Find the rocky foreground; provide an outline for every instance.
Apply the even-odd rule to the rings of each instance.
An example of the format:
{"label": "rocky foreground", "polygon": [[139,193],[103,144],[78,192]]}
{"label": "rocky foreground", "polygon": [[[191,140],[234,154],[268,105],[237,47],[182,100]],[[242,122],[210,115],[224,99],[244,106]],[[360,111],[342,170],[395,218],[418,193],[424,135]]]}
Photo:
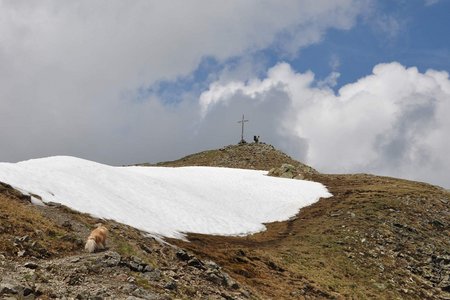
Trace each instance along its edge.
{"label": "rocky foreground", "polygon": [[0,234],[1,238],[0,273],[0,294],[1,298],[22,299],[171,299],[177,298],[242,299],[251,297],[251,293],[237,283],[215,263],[209,260],[201,260],[190,253],[124,225],[108,220],[105,225],[109,228],[108,250],[92,254],[84,253],[84,240],[97,222],[101,221],[73,211],[55,203],[45,207],[32,205],[29,197],[22,195],[7,185],[0,183]]}
{"label": "rocky foreground", "polygon": [[54,203],[46,206],[31,205],[30,199],[7,185],[0,183],[0,298],[5,299],[315,299],[365,299],[450,299],[450,193],[444,189],[427,184],[365,174],[339,175],[322,174],[265,144],[246,144],[198,153],[179,160],[159,164],[166,166],[200,165],[223,166],[272,170],[269,175],[318,181],[326,185],[334,197],[320,201],[301,210],[297,216],[287,221],[268,224],[265,232],[245,237],[226,237],[191,234],[188,242],[177,240],[161,240],[129,227],[112,221],[103,221],[111,231],[107,251],[89,254],[83,252],[84,241],[95,224],[101,221]]}

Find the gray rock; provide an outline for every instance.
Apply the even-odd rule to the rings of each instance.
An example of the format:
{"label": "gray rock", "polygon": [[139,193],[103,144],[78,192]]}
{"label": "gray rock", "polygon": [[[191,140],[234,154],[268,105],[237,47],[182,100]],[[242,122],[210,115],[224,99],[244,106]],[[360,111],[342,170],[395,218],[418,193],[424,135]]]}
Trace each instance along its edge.
{"label": "gray rock", "polygon": [[188,265],[191,266],[196,267],[194,268],[202,269],[204,270],[205,268],[203,264],[199,259],[194,257],[195,258],[193,258],[188,261]]}
{"label": "gray rock", "polygon": [[215,262],[211,261],[206,261],[204,264],[207,269],[214,270],[218,270],[220,269],[219,264],[218,266]]}
{"label": "gray rock", "polygon": [[176,252],[176,257],[181,260],[184,261],[188,261],[191,257],[187,252],[181,249]]}
{"label": "gray rock", "polygon": [[28,262],[24,264],[24,267],[31,269],[37,269],[39,267],[36,263],[32,262]]}
{"label": "gray rock", "polygon": [[83,291],[83,292],[78,293],[76,297],[74,298],[80,300],[88,299],[89,297],[88,293]]}
{"label": "gray rock", "polygon": [[30,299],[32,297],[33,300],[34,298],[34,293],[33,289],[29,288],[30,287],[25,287],[22,292],[22,293],[24,297],[29,297],[26,299]]}
{"label": "gray rock", "polygon": [[2,282],[1,284],[0,282],[0,294],[18,294],[20,289],[19,288],[18,286],[10,283],[6,283]]}
{"label": "gray rock", "polygon": [[142,272],[143,268],[143,266],[134,261],[132,261],[128,262],[128,264],[129,268],[133,271]]}
{"label": "gray rock", "polygon": [[294,179],[300,180],[304,180],[305,178],[306,177],[302,174],[299,174],[295,176]]}
{"label": "gray rock", "polygon": [[224,281],[223,278],[222,278],[217,275],[213,273],[212,273],[207,276],[207,278],[208,280],[219,285],[222,285],[223,281]]}
{"label": "gray rock", "polygon": [[150,247],[144,244],[139,246],[141,247],[141,249],[145,251],[147,253],[152,253],[153,251]]}
{"label": "gray rock", "polygon": [[68,230],[72,230],[72,225],[70,221],[67,220],[63,222],[62,227],[64,227],[68,229]]}
{"label": "gray rock", "polygon": [[172,290],[176,290],[177,288],[177,283],[175,281],[171,281],[167,283],[164,287],[165,289]]}
{"label": "gray rock", "polygon": [[226,274],[224,274],[224,282],[225,286],[226,286],[233,289],[239,289],[240,287],[233,279]]}
{"label": "gray rock", "polygon": [[146,272],[143,274],[145,278],[146,278],[150,281],[157,281],[161,280],[161,271],[159,269],[155,269],[149,272]]}
{"label": "gray rock", "polygon": [[289,179],[294,177],[294,175],[291,171],[287,171],[282,173],[281,173],[280,177],[283,178],[289,178]]}
{"label": "gray rock", "polygon": [[119,265],[119,264],[121,260],[121,255],[116,252],[110,251],[106,253],[105,254],[103,258],[103,263],[108,267],[113,267]]}
{"label": "gray rock", "polygon": [[143,270],[143,272],[149,272],[153,271],[153,268],[151,266],[147,265],[146,265]]}
{"label": "gray rock", "polygon": [[21,243],[28,242],[30,239],[28,235],[27,235],[20,237],[16,237],[16,242]]}
{"label": "gray rock", "polygon": [[336,212],[331,212],[330,215],[332,217],[337,217],[341,215],[342,215],[342,211],[334,211]]}
{"label": "gray rock", "polygon": [[286,178],[292,179],[293,178],[301,180],[305,179],[304,175],[298,171],[296,167],[292,165],[288,164],[282,164],[282,166],[278,168],[272,168],[268,173],[269,176],[273,176],[277,177]]}

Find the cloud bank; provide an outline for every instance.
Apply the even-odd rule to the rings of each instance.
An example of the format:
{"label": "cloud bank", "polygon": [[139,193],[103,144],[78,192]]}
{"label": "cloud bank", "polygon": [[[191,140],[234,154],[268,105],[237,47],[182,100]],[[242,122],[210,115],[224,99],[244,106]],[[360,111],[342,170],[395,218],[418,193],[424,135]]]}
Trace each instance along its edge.
{"label": "cloud bank", "polygon": [[448,116],[450,109],[450,82],[448,73],[431,70],[421,73],[415,67],[407,68],[396,62],[376,65],[372,74],[362,78],[356,82],[343,86],[336,94],[331,88],[316,81],[312,72],[296,73],[289,64],[281,63],[268,70],[266,79],[251,79],[247,81],[215,82],[200,97],[201,112],[205,115],[234,110],[234,106],[245,107],[253,112],[254,118],[267,125],[262,131],[264,136],[283,148],[293,156],[302,160],[325,172],[368,172],[433,182],[445,186],[450,186],[447,175],[450,170],[450,163],[447,156],[450,151],[450,141],[447,136],[450,131],[450,122]]}
{"label": "cloud bank", "polygon": [[163,81],[173,81],[190,76],[205,57],[212,57],[221,64],[231,59],[249,56],[256,52],[269,48],[284,56],[296,55],[299,49],[321,40],[326,31],[331,28],[343,30],[350,28],[366,5],[366,1],[347,0],[327,1],[285,1],[282,6],[275,1],[224,1],[220,2],[202,1],[117,1],[113,0],[87,1],[0,1],[0,142],[0,161],[15,161],[58,154],[73,155],[111,164],[123,164],[150,160],[155,161],[172,158],[207,145],[186,141],[198,128],[197,104],[194,97],[183,96],[179,104],[173,105],[157,94],[140,96],[137,91],[149,88]]}
{"label": "cloud bank", "polygon": [[[276,1],[170,2],[134,1],[38,1],[0,1],[0,81],[0,161],[14,162],[27,159],[55,155],[71,155],[114,165],[174,159],[193,152],[239,142],[240,128],[237,123],[243,112],[250,121],[246,129],[248,140],[254,134],[323,172],[369,172],[418,179],[448,186],[449,161],[445,156],[450,146],[445,134],[450,128],[447,116],[450,111],[448,73],[430,70],[423,72],[394,63],[377,65],[371,74],[343,87],[337,93],[332,90],[339,77],[339,57],[330,62],[334,70],[326,79],[316,80],[312,72],[298,73],[287,63],[280,63],[266,71],[268,64],[258,62],[258,54],[269,49],[278,58],[291,58],[301,54],[301,49],[321,41],[329,30],[349,30],[371,7],[371,1],[342,0],[332,1],[286,1],[280,6]],[[193,82],[170,100],[162,93],[148,91],[164,82],[177,82],[192,76],[206,58],[211,58],[221,67],[206,76],[204,82]]]}

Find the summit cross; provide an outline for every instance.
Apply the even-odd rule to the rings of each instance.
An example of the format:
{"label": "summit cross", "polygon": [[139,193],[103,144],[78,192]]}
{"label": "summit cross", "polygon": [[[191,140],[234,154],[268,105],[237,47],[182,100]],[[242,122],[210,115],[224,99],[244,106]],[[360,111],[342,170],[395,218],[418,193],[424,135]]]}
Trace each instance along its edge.
{"label": "summit cross", "polygon": [[242,124],[241,139],[240,143],[245,143],[244,136],[244,123],[249,121],[250,120],[245,120],[244,114],[242,117],[242,120],[237,122]]}

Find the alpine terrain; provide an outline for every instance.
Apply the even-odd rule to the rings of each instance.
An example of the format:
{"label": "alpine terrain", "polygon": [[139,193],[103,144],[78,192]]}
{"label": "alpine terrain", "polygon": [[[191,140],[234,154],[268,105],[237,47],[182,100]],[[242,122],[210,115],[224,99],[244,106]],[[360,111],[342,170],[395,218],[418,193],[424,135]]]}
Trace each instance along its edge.
{"label": "alpine terrain", "polygon": [[[443,188],[423,183],[366,174],[322,174],[263,142],[231,146],[190,155],[175,161],[124,167],[111,167],[71,157],[54,157],[11,164],[0,163],[0,297],[7,299],[341,299],[450,299],[450,193]],[[106,249],[91,254],[83,251],[86,238],[98,222],[109,229]]]}

